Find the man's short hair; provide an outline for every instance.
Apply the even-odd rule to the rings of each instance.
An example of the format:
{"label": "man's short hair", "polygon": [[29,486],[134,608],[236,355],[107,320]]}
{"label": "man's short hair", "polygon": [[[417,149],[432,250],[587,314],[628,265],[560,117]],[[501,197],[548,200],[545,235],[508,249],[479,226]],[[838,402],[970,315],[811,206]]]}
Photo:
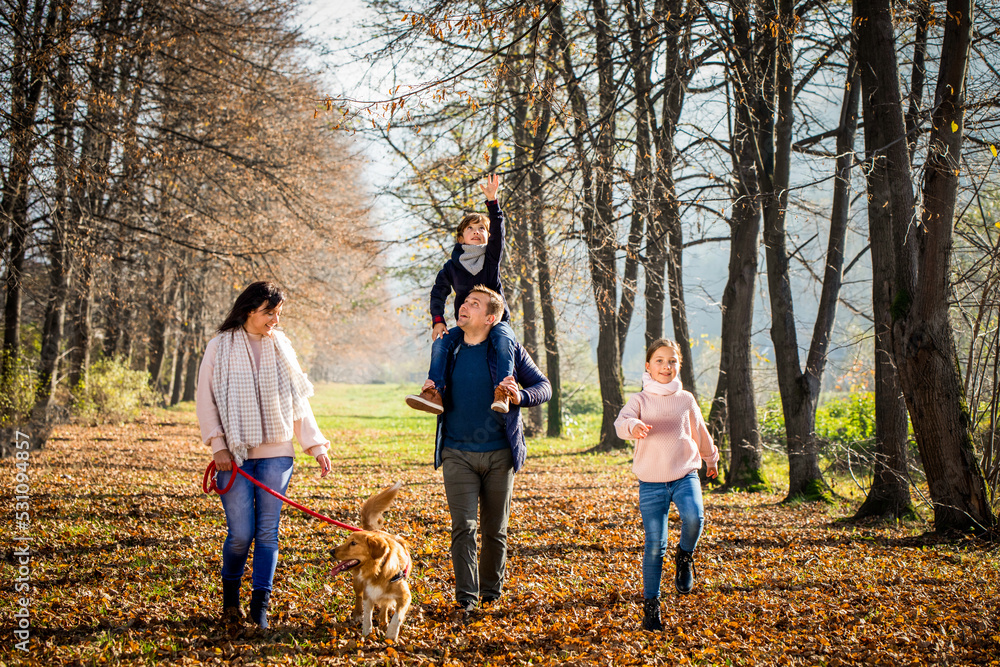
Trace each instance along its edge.
{"label": "man's short hair", "polygon": [[486,214],[480,213],[467,213],[460,222],[455,233],[456,237],[456,240],[460,240],[466,228],[476,222],[482,222],[489,229],[489,218]]}
{"label": "man's short hair", "polygon": [[494,316],[494,324],[500,321],[503,315],[505,308],[503,297],[497,292],[483,285],[476,285],[470,290],[469,294],[476,293],[480,293],[486,295],[488,299],[486,307],[486,316]]}

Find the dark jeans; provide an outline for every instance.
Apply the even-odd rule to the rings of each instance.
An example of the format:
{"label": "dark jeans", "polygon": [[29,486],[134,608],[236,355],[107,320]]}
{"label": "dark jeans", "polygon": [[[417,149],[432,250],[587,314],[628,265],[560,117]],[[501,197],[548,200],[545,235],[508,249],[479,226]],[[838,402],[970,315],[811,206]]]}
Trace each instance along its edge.
{"label": "dark jeans", "polygon": [[698,471],[694,471],[679,479],[665,483],[639,482],[639,503],[645,535],[645,542],[642,568],[643,576],[643,594],[645,598],[659,598],[663,559],[667,548],[668,511],[671,501],[676,505],[681,521],[681,533],[678,546],[686,551],[694,552],[702,532],[704,523],[703,499]]}
{"label": "dark jeans", "polygon": [[[513,484],[513,458],[509,448],[486,452],[470,452],[446,448],[442,451],[442,466],[445,489],[452,521],[451,536],[451,551],[456,583],[456,600],[460,603],[475,601],[481,596],[485,598],[499,598],[505,577],[507,534]],[[482,530],[482,554],[477,569],[476,548],[476,535],[479,524]]]}
{"label": "dark jeans", "polygon": [[[514,365],[515,335],[509,322],[503,321],[491,327],[489,339],[497,355],[497,385],[502,379],[513,375]],[[436,388],[440,391],[445,387],[445,375],[448,352],[463,340],[463,331],[458,327],[453,327],[440,338],[433,341],[430,367],[428,373],[428,378],[434,382]]]}
{"label": "dark jeans", "polygon": [[[225,581],[241,581],[251,544],[255,544],[252,571],[252,589],[270,591],[278,558],[278,542],[280,513],[282,501],[253,484],[242,476],[238,476],[230,490],[220,497],[225,511],[228,533],[223,546],[221,578]],[[292,473],[293,457],[276,457],[261,459],[247,459],[240,468],[247,474],[281,494],[285,495]],[[233,471],[218,473],[217,483],[220,488],[225,488]]]}

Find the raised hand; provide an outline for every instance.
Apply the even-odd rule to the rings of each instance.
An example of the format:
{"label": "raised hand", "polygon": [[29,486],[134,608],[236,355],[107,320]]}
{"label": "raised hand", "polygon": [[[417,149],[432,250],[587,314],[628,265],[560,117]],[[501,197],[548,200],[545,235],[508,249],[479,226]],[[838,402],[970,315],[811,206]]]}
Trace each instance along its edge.
{"label": "raised hand", "polygon": [[496,201],[496,197],[500,187],[500,179],[498,175],[494,174],[489,174],[485,180],[485,184],[481,183],[479,185],[486,198],[487,201]]}

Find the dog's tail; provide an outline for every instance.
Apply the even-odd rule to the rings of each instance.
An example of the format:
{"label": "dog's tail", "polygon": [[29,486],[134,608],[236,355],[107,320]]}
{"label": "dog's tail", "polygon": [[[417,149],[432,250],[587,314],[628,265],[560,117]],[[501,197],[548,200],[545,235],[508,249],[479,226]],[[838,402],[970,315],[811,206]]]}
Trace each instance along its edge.
{"label": "dog's tail", "polygon": [[364,530],[373,531],[378,531],[383,530],[382,523],[382,513],[387,510],[402,487],[402,481],[397,481],[396,483],[371,496],[364,504],[361,510],[361,522]]}

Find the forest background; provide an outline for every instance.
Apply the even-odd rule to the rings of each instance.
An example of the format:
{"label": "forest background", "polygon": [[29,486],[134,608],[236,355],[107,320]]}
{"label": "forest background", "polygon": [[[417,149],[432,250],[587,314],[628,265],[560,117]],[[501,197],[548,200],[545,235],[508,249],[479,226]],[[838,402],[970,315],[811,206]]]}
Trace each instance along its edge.
{"label": "forest background", "polygon": [[624,380],[638,378],[644,344],[665,334],[681,343],[684,385],[696,393],[725,456],[725,489],[766,492],[773,487],[762,466],[765,446],[788,456],[788,499],[829,500],[828,474],[846,468],[862,476],[868,496],[857,515],[910,518],[915,500],[929,502],[937,529],[991,530],[996,525],[1000,455],[994,427],[998,408],[998,221],[996,177],[1000,19],[989,2],[910,2],[641,0],[497,4],[371,1],[350,30],[315,27],[322,11],[290,1],[24,0],[3,3],[2,241],[3,313],[2,413],[6,454],[19,428],[39,447],[59,421],[121,419],[138,402],[191,400],[201,353],[233,297],[251,279],[272,278],[288,289],[287,329],[314,380],[420,380],[430,330],[425,294],[452,245],[451,231],[463,211],[481,208],[476,184],[487,172],[500,172],[509,227],[505,283],[518,334],[554,384],[554,400],[526,415],[531,432],[557,437],[565,431],[569,402],[583,387],[599,385],[602,425],[595,449],[624,449],[610,425],[626,398]]}

